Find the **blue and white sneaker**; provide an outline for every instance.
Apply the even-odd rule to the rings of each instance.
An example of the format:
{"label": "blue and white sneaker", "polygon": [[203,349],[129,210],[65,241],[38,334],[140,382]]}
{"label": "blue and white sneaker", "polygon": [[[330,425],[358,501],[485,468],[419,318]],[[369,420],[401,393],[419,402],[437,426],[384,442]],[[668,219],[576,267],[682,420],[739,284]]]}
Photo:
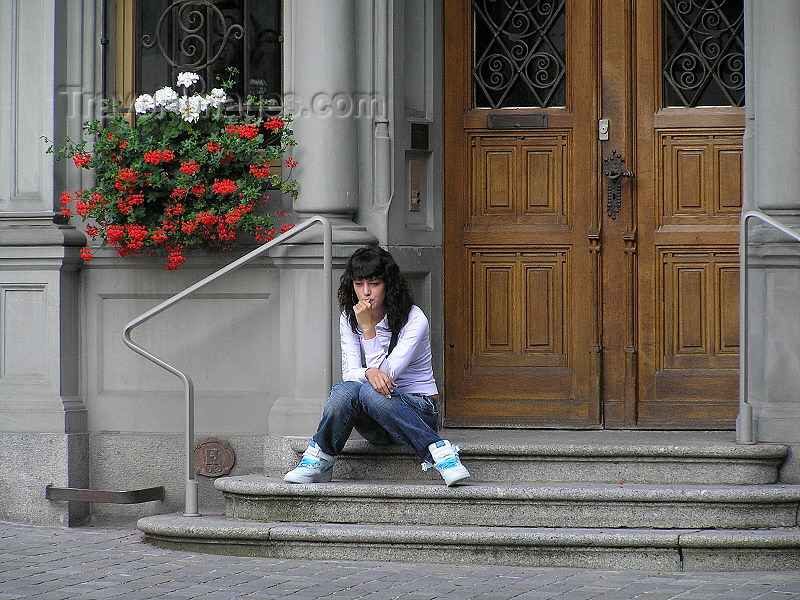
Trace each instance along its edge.
{"label": "blue and white sneaker", "polygon": [[453,445],[447,440],[440,440],[429,445],[428,449],[431,453],[434,463],[432,464],[428,462],[422,463],[422,469],[425,471],[432,466],[441,474],[447,486],[458,484],[471,475],[460,461],[458,454],[459,448]]}
{"label": "blue and white sneaker", "polygon": [[314,441],[312,440],[303,455],[297,467],[284,476],[284,481],[290,483],[309,483],[330,482],[332,477],[332,470],[336,457],[327,454],[321,451]]}

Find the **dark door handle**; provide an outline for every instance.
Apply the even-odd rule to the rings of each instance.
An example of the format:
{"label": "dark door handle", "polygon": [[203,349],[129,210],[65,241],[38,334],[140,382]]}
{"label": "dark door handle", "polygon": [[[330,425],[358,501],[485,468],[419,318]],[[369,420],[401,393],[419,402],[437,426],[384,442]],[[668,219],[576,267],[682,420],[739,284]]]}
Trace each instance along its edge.
{"label": "dark door handle", "polygon": [[608,192],[607,199],[607,214],[614,220],[621,209],[621,182],[623,178],[634,178],[634,172],[622,168],[625,161],[624,157],[618,154],[614,148],[611,156],[604,159],[603,162],[605,166],[604,173],[608,180],[607,185]]}

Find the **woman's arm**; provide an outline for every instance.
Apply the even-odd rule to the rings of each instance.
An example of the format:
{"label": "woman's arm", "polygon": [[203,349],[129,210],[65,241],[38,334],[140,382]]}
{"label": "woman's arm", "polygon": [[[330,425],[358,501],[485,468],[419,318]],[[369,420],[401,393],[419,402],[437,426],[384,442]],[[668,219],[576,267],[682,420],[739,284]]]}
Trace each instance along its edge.
{"label": "woman's arm", "polygon": [[339,326],[340,332],[342,363],[342,381],[358,381],[362,383],[366,383],[365,369],[362,363],[361,350],[361,343],[359,335],[353,332],[346,315],[343,312],[340,317],[340,321]]}
{"label": "woman's arm", "polygon": [[[383,371],[375,367],[363,367],[361,360],[361,343],[363,339],[359,334],[354,333],[346,316],[342,315],[340,319],[340,331],[342,355],[342,381],[357,381],[363,383],[369,382],[374,389],[387,397],[391,397],[391,393],[396,386],[393,380]],[[377,337],[373,338],[377,341]]]}
{"label": "woman's arm", "polygon": [[422,310],[415,306],[411,310],[408,321],[399,334],[397,344],[389,356],[377,337],[371,340],[363,340],[362,345],[364,349],[367,368],[378,368],[389,376],[392,380],[396,380],[410,364],[416,354],[419,344],[429,336],[429,326],[428,321]]}

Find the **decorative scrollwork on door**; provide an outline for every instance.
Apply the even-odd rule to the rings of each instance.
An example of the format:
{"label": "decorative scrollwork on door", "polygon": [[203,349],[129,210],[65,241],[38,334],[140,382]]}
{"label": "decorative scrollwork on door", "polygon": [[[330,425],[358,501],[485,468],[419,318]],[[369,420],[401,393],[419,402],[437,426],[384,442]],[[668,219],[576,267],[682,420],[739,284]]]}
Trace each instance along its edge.
{"label": "decorative scrollwork on door", "polygon": [[696,107],[701,106],[742,106],[744,102],[744,27],[743,0],[663,0],[664,58],[663,68],[664,102],[666,106]]}
{"label": "decorative scrollwork on door", "polygon": [[565,0],[473,0],[472,6],[475,43],[472,72],[475,106],[481,108],[564,106],[566,97],[565,27]]}

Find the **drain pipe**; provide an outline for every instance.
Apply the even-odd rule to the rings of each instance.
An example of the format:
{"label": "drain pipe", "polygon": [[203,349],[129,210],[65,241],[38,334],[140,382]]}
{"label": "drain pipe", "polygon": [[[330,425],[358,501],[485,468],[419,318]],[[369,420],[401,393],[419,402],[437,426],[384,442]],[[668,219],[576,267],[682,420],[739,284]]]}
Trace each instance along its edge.
{"label": "drain pipe", "polygon": [[752,406],[748,401],[748,336],[749,332],[748,319],[748,301],[749,297],[748,288],[748,229],[747,225],[749,218],[753,215],[750,211],[741,216],[741,229],[740,238],[741,242],[740,255],[740,315],[739,322],[740,326],[739,403],[739,412],[736,422],[736,428],[737,442],[741,444],[754,444],[753,425],[753,411]]}

